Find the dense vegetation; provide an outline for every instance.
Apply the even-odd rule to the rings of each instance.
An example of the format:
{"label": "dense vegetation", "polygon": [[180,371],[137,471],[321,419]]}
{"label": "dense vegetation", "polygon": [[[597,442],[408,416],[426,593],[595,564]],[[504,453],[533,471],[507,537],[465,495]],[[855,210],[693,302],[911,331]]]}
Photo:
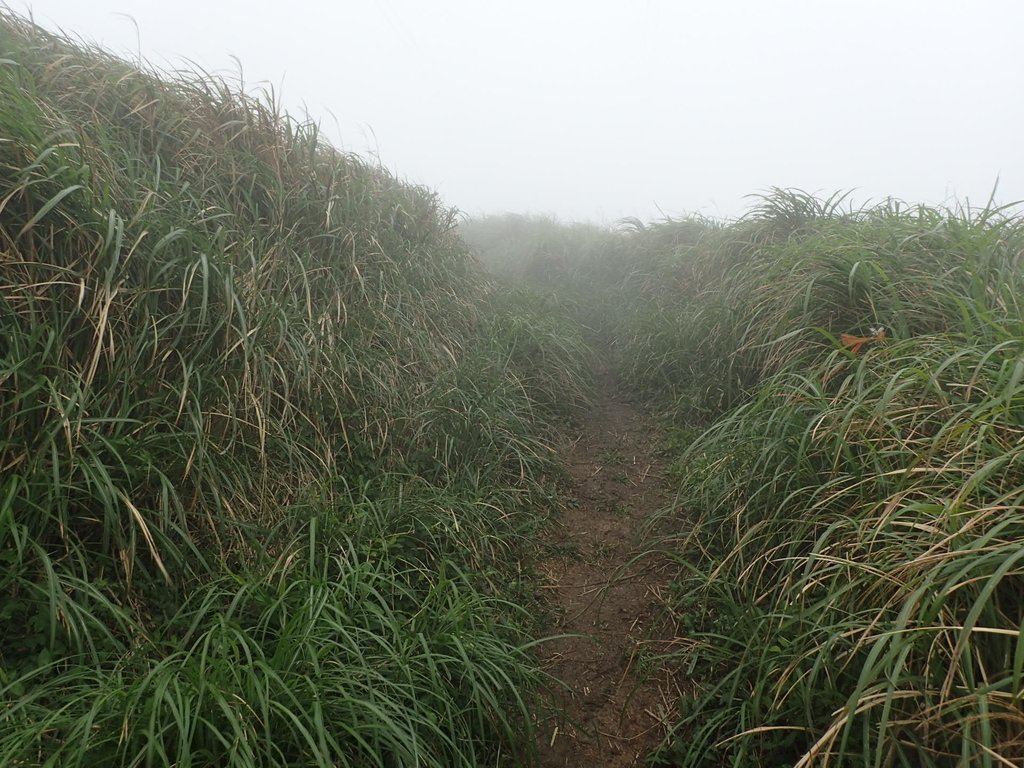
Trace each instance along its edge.
{"label": "dense vegetation", "polygon": [[[939,210],[888,203],[861,210],[846,208],[841,195],[824,201],[790,190],[765,196],[742,220],[726,225],[698,220],[671,221],[609,233],[602,248],[588,241],[548,284],[601,306],[602,331],[614,338],[625,384],[680,430],[682,450],[671,448],[681,501],[660,520],[679,532],[655,544],[675,554],[682,567],[674,619],[689,630],[670,662],[694,680],[696,692],[681,703],[679,724],[660,756],[667,763],[685,766],[895,766],[1020,765],[1024,759],[1024,318],[1024,223],[996,209]],[[883,325],[886,339],[859,342],[842,334],[869,337]],[[496,217],[477,227],[498,230],[507,223]]]}
{"label": "dense vegetation", "polygon": [[[672,620],[687,630],[668,662],[693,682],[660,760],[681,766],[992,766],[1024,763],[1024,279],[1024,222],[996,208],[943,210],[889,203],[859,210],[792,191],[773,191],[736,223],[690,219],[607,228],[512,215],[457,223],[434,195],[325,144],[315,128],[201,73],[159,75],[48,34],[10,15],[0,15],[0,765],[25,766],[471,766],[528,762],[542,676],[533,658],[528,555],[560,471],[545,439],[587,396],[585,334],[611,342],[625,387],[663,417],[678,437],[667,445],[680,498],[652,528],[680,566]],[[462,238],[506,281],[523,281],[531,290],[496,289]]]}
{"label": "dense vegetation", "polygon": [[530,651],[522,561],[558,474],[543,435],[585,392],[582,345],[551,308],[495,292],[454,231],[454,216],[433,195],[324,144],[315,128],[202,74],[156,75],[0,14],[0,764],[7,766],[201,766],[477,765],[521,760],[531,748],[532,703],[541,678]]}

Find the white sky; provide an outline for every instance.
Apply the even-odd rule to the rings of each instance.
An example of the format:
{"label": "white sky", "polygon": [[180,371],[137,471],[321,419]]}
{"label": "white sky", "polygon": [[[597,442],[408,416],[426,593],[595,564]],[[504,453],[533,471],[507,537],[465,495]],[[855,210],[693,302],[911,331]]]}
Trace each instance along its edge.
{"label": "white sky", "polygon": [[190,59],[208,70],[234,74],[238,57],[249,89],[271,83],[290,112],[309,111],[336,145],[376,157],[399,176],[438,190],[446,202],[468,212],[552,212],[566,219],[609,221],[632,215],[647,219],[686,212],[732,217],[746,209],[745,195],[780,185],[827,193],[854,188],[858,202],[892,195],[914,202],[943,203],[957,197],[984,204],[998,178],[997,203],[1024,200],[1024,3],[1019,0],[760,0],[361,0],[268,2],[223,0],[7,0],[12,11],[33,13],[38,24],[65,31],[166,69]]}

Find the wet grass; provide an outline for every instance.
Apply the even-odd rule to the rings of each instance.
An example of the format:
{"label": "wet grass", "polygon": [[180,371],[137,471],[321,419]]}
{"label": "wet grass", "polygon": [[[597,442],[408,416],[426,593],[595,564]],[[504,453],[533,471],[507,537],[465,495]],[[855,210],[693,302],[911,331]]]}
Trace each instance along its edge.
{"label": "wet grass", "polygon": [[538,692],[546,683],[535,662],[528,556],[561,473],[545,438],[587,403],[588,333],[617,354],[625,386],[680,431],[666,450],[680,498],[651,529],[678,531],[656,542],[680,564],[672,620],[687,631],[666,660],[695,683],[659,759],[673,765],[1000,766],[1024,761],[1024,324],[1021,309],[1024,225],[1005,210],[906,206],[892,201],[860,210],[788,189],[767,194],[739,221],[630,222],[613,231],[509,218],[462,230],[477,243],[519,243],[522,262],[506,271],[546,293],[495,287],[457,234],[456,216],[431,194],[324,143],[314,124],[284,116],[269,97],[253,98],[201,73],[156,74],[45,33],[6,13],[0,17],[0,535],[0,763],[6,765],[351,766],[520,764],[530,761]]}
{"label": "wet grass", "polygon": [[493,287],[454,231],[455,215],[432,194],[325,144],[314,125],[283,115],[269,97],[253,98],[204,73],[150,73],[4,14],[0,22],[0,438],[0,764],[21,766],[126,765],[228,766],[485,765],[528,760],[536,695],[545,683],[530,653],[530,585],[523,565],[560,475],[546,435],[586,397],[585,346],[553,310]]}
{"label": "wet grass", "polygon": [[[888,205],[854,212],[795,193],[779,192],[734,226],[733,240],[716,238],[706,255],[722,261],[674,323],[640,340],[637,380],[647,381],[663,355],[672,360],[679,379],[666,390],[670,412],[702,419],[708,428],[676,461],[682,502],[666,515],[699,516],[697,527],[672,543],[688,576],[680,581],[676,619],[691,628],[688,642],[675,661],[700,683],[662,757],[678,765],[1009,765],[1024,760],[1022,546],[1024,534],[1024,325],[1017,298],[1024,265],[1024,228],[996,209],[937,211]],[[841,334],[868,335],[871,326],[886,326],[889,338],[855,348]]]}

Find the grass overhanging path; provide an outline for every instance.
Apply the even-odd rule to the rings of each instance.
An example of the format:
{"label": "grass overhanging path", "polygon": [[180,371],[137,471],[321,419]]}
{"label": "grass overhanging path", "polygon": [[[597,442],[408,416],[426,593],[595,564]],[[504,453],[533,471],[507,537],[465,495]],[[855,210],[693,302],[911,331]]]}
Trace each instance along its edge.
{"label": "grass overhanging path", "polygon": [[645,415],[616,395],[615,372],[607,361],[598,369],[595,405],[575,438],[563,445],[563,458],[572,478],[572,493],[562,520],[550,535],[548,558],[541,565],[549,606],[555,616],[550,632],[560,637],[541,646],[543,667],[568,687],[556,692],[563,716],[539,724],[537,736],[540,766],[640,766],[667,734],[679,695],[668,671],[654,668],[650,657],[665,650],[677,634],[656,622],[664,620],[671,564],[658,554],[643,554],[642,530],[650,515],[670,502],[661,462],[655,453],[660,440]]}

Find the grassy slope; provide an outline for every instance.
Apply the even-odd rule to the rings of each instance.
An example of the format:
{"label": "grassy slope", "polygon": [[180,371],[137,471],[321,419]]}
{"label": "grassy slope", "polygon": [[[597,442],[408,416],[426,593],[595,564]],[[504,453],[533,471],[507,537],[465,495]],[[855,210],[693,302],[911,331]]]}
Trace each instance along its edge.
{"label": "grassy slope", "polygon": [[0,763],[7,765],[480,765],[529,749],[529,703],[540,677],[530,657],[517,592],[524,544],[555,468],[542,439],[543,426],[584,390],[581,366],[564,365],[581,346],[536,310],[512,299],[498,303],[435,196],[323,144],[314,125],[296,122],[210,78],[154,76],[104,54],[56,39],[9,15],[0,18],[0,616]]}
{"label": "grassy slope", "polygon": [[[712,274],[678,318],[674,337],[639,336],[644,351],[673,348],[682,375],[675,395],[710,420],[711,427],[679,461],[684,504],[703,513],[699,526],[681,546],[705,552],[681,594],[680,615],[694,622],[696,645],[685,654],[708,684],[690,705],[671,754],[681,764],[992,765],[1024,758],[1021,661],[1024,657],[1021,553],[1024,542],[1024,323],[1019,305],[1024,229],[993,211],[939,211],[890,205],[855,213],[793,193],[777,193],[723,238],[715,238],[702,253]],[[892,338],[854,354],[839,342],[841,332],[864,334],[874,325],[886,325]]]}

